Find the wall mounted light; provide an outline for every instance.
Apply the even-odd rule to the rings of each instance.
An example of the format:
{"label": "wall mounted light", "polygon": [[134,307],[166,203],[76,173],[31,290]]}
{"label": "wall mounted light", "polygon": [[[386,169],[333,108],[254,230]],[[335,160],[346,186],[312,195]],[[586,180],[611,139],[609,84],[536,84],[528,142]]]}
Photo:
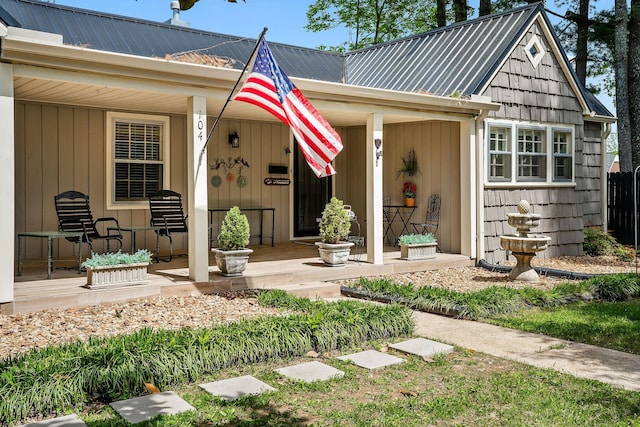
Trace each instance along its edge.
{"label": "wall mounted light", "polygon": [[236,130],[233,131],[233,132],[229,134],[229,143],[232,147],[233,148],[239,148],[240,140],[239,141],[239,136]]}
{"label": "wall mounted light", "polygon": [[284,148],[284,151],[286,155],[289,155],[291,152],[291,150],[288,146]]}
{"label": "wall mounted light", "polygon": [[378,162],[383,153],[380,149],[382,142],[381,138],[376,138],[375,140],[374,138],[374,143],[376,150],[376,166],[378,166]]}

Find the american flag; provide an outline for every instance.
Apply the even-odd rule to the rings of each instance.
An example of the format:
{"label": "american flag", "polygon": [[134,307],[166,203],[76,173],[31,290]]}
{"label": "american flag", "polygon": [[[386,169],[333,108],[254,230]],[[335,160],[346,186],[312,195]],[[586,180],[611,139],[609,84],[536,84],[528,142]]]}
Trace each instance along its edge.
{"label": "american flag", "polygon": [[266,40],[262,39],[260,43],[252,71],[234,99],[250,103],[262,108],[269,112],[290,127],[307,162],[316,175],[320,177],[332,175],[336,172],[331,162],[343,148],[339,135],[311,104],[289,79],[277,64],[267,44]]}

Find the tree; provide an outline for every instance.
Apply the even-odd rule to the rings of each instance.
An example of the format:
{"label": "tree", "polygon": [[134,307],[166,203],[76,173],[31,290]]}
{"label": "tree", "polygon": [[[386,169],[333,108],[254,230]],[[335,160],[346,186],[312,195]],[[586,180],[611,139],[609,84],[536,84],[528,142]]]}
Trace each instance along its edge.
{"label": "tree", "polygon": [[620,165],[621,172],[629,172],[633,170],[630,130],[629,103],[629,95],[626,89],[628,86],[628,33],[627,29],[628,25],[628,13],[626,0],[615,0],[615,38],[614,51],[615,59],[616,103],[616,107],[618,118],[617,126],[618,134],[618,146]]}
{"label": "tree", "polygon": [[321,45],[321,48],[338,51],[352,50],[377,44],[392,40],[408,35],[424,32],[436,27],[436,19],[431,0],[397,0],[392,2],[383,0],[316,0],[309,8],[307,12],[308,24],[304,27],[309,31],[318,32],[341,26],[345,27],[353,32],[355,39],[336,46],[329,47]]}
{"label": "tree", "polygon": [[468,9],[468,5],[466,0],[453,0],[453,7],[455,19],[455,22],[463,22],[467,20],[468,16],[467,9]]}
{"label": "tree", "polygon": [[492,10],[491,5],[491,0],[480,0],[479,5],[479,16],[483,16],[491,14]]}
{"label": "tree", "polygon": [[630,135],[630,140],[633,166],[634,168],[640,165],[640,85],[637,83],[640,82],[640,0],[631,0],[628,27],[628,81],[627,88],[629,113]]}

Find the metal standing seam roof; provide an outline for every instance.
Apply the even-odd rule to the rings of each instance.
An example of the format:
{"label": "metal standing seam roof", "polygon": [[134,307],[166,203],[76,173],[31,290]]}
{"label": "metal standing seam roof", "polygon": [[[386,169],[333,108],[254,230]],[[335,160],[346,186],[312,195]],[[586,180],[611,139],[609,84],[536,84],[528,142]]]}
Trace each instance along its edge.
{"label": "metal standing seam roof", "polygon": [[[167,24],[65,6],[34,0],[0,0],[0,19],[6,16],[13,19],[12,25],[27,29],[62,34],[64,44],[106,51],[149,57],[164,58],[168,55],[191,51],[197,51],[202,54],[213,55],[234,60],[233,68],[242,69],[256,43],[256,39],[221,34]],[[335,82],[342,82],[342,70],[343,58],[341,54],[277,43],[268,42],[280,66],[288,76]]]}
{"label": "metal standing seam roof", "polygon": [[457,91],[465,95],[478,94],[486,80],[503,60],[505,55],[510,49],[539,11],[539,7],[535,5],[516,9],[508,13],[490,15],[482,18],[461,23],[346,54],[347,66],[346,81],[351,84],[399,90],[409,92],[425,92],[437,95],[449,95]]}
{"label": "metal standing seam roof", "polygon": [[[448,96],[457,91],[464,95],[478,94],[522,34],[539,13],[546,19],[542,5],[538,3],[521,7],[510,11],[460,23],[428,32],[344,54],[336,53],[272,42],[269,45],[280,66],[288,76],[383,89]],[[62,34],[64,44],[100,50],[141,56],[162,58],[185,52],[194,52],[233,60],[232,68],[242,69],[256,43],[255,39],[245,38],[54,4],[36,0],[0,0],[0,19],[8,25],[34,30]],[[602,116],[613,116],[595,97],[579,85],[591,110]]]}

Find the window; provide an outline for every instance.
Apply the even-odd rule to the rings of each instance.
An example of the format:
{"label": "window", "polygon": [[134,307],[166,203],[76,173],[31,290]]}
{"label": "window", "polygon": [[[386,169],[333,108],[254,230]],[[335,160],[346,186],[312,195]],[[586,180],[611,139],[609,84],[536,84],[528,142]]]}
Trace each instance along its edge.
{"label": "window", "polygon": [[109,147],[109,153],[107,171],[110,184],[107,191],[109,208],[146,208],[148,204],[147,199],[148,195],[163,188],[168,180],[168,150],[169,118],[164,116],[153,116],[134,114],[124,114],[108,113],[107,143]]}
{"label": "window", "polygon": [[544,49],[537,36],[533,35],[525,47],[524,50],[527,57],[533,66],[536,69],[543,57],[544,57],[545,53]]}
{"label": "window", "polygon": [[487,146],[488,150],[487,177],[489,183],[518,184],[529,184],[533,185],[559,183],[573,183],[574,142],[573,144],[574,132],[572,127],[555,128],[549,125],[535,124],[521,124],[502,122],[489,122],[487,126]]}
{"label": "window", "polygon": [[541,129],[518,128],[518,181],[535,180],[546,180],[546,156],[545,131]]}
{"label": "window", "polygon": [[554,181],[571,181],[573,177],[572,156],[572,146],[571,142],[572,138],[572,134],[570,131],[559,129],[553,129],[553,161]]}
{"label": "window", "polygon": [[490,176],[496,180],[511,180],[511,129],[507,127],[500,127],[496,126],[490,128],[489,141],[489,158]]}

